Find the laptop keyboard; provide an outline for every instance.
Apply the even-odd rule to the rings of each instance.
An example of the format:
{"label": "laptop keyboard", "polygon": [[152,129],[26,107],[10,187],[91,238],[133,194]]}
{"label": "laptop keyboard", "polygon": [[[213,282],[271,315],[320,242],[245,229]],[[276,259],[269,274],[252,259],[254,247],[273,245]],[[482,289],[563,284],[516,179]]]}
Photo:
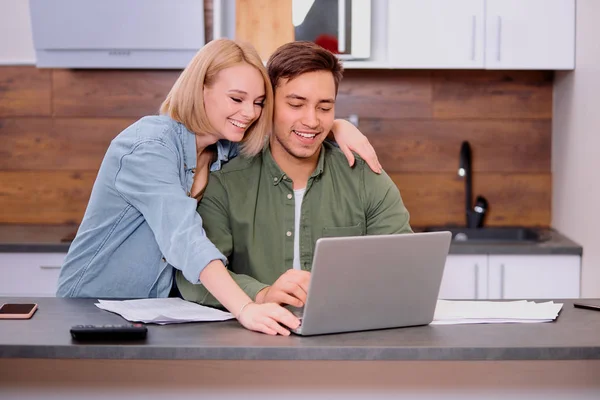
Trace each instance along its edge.
{"label": "laptop keyboard", "polygon": [[302,322],[303,316],[303,307],[300,308],[291,306],[286,306],[287,309]]}

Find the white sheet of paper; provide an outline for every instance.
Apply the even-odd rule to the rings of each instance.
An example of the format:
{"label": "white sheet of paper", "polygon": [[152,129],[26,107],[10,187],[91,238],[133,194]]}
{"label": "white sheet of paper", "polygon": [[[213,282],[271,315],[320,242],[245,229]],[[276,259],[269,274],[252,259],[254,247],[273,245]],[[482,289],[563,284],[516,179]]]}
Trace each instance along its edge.
{"label": "white sheet of paper", "polygon": [[525,323],[550,322],[556,319],[563,305],[562,303],[555,303],[551,301],[540,303],[525,300],[507,301],[460,301],[438,300],[432,325],[467,324],[480,323]]}
{"label": "white sheet of paper", "polygon": [[222,321],[235,318],[231,313],[204,306],[178,298],[152,298],[150,299],[120,300],[103,300],[99,299],[95,304],[98,308],[118,314],[129,321],[133,322],[154,323],[163,325],[165,324],[191,322],[208,321]]}

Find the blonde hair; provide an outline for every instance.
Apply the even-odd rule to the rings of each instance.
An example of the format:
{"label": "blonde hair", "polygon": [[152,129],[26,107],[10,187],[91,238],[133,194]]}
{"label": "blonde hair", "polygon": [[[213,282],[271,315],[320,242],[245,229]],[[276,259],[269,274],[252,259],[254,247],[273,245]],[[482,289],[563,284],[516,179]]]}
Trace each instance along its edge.
{"label": "blonde hair", "polygon": [[265,89],[264,105],[260,116],[246,131],[241,143],[240,150],[244,155],[251,156],[258,154],[263,148],[271,129],[273,114],[273,90],[266,70],[257,52],[250,44],[237,42],[227,39],[218,39],[210,42],[199,50],[180,75],[160,107],[160,113],[168,116],[185,125],[188,130],[198,135],[209,133],[214,134],[218,133],[210,123],[205,110],[204,99],[204,86],[210,87],[215,81],[217,75],[221,70],[244,63],[254,66],[263,77]]}

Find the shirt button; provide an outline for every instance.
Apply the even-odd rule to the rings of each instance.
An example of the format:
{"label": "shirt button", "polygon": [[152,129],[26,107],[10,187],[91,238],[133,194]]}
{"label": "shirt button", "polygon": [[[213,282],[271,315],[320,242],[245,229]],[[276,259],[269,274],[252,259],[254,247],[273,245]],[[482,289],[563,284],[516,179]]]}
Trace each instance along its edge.
{"label": "shirt button", "polygon": [[190,171],[193,173],[195,173],[196,169],[194,168]]}
{"label": "shirt button", "polygon": [[165,257],[163,257],[161,258],[162,262],[166,262],[166,261]]}
{"label": "shirt button", "polygon": [[288,199],[292,199],[292,194],[288,194],[287,197]]}
{"label": "shirt button", "polygon": [[277,182],[278,178],[276,177],[274,177],[273,180],[275,182]]}
{"label": "shirt button", "polygon": [[286,234],[289,238],[292,234],[292,232],[291,231],[287,231]]}
{"label": "shirt button", "polygon": [[188,198],[189,197],[191,197],[191,193],[189,190],[187,193]]}

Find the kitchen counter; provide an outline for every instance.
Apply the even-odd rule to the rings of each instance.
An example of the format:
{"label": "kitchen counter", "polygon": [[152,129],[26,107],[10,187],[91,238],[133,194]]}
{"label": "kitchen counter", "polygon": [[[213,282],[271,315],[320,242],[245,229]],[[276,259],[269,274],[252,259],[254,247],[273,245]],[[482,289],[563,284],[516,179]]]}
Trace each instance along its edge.
{"label": "kitchen counter", "polygon": [[[70,245],[70,241],[76,232],[77,226],[73,225],[18,225],[0,224],[0,252],[49,252],[66,253]],[[542,237],[546,240],[535,243],[509,243],[499,244],[468,242],[453,242],[450,248],[450,254],[549,254],[582,255],[582,247],[557,231],[549,229],[542,231]]]}
{"label": "kitchen counter", "polygon": [[600,312],[572,308],[571,300],[566,301],[556,322],[525,324],[493,324],[425,326],[307,337],[291,336],[270,336],[245,330],[235,321],[178,324],[165,326],[149,325],[148,339],[139,342],[78,344],[70,339],[69,328],[77,324],[120,324],[126,322],[119,316],[93,306],[94,299],[24,298],[0,298],[0,301],[38,302],[39,309],[31,320],[0,320],[0,398],[38,398],[62,400],[89,398],[111,398],[131,397],[148,400],[209,398],[226,400],[246,398],[267,400],[288,399],[374,399],[491,399],[514,400],[528,398],[551,400],[590,400],[600,398]]}
{"label": "kitchen counter", "polygon": [[39,303],[39,309],[31,320],[0,320],[0,358],[77,359],[212,360],[360,360],[364,361],[437,360],[473,361],[480,360],[600,360],[600,312],[572,308],[572,301],[566,299],[558,319],[551,323],[513,324],[439,325],[306,337],[293,335],[289,337],[272,337],[244,330],[236,321],[179,324],[166,326],[150,325],[147,341],[126,343],[80,344],[71,340],[69,327],[79,324],[121,324],[126,322],[122,317],[94,307],[94,299],[33,298],[0,298],[1,302]]}
{"label": "kitchen counter", "polygon": [[491,399],[514,400],[528,398],[551,400],[594,400],[600,397],[600,312],[574,309],[570,300],[566,300],[558,320],[550,323],[425,326],[307,337],[274,337],[245,330],[235,321],[178,324],[165,326],[149,325],[148,340],[140,342],[79,344],[71,340],[69,327],[76,324],[118,324],[126,322],[119,316],[99,309],[93,305],[94,299],[22,298],[0,298],[0,301],[39,302],[39,309],[31,320],[0,320],[0,399],[41,398],[55,400],[90,398],[137,398],[146,400],[207,398],[228,400],[241,398],[266,400],[289,399],[361,400],[366,399]]}
{"label": "kitchen counter", "polygon": [[539,255],[576,255],[581,256],[583,251],[583,247],[559,232],[553,229],[543,229],[539,231],[543,241],[535,242],[509,243],[478,243],[474,241],[460,242],[453,241],[450,248],[449,254],[484,254]]}
{"label": "kitchen counter", "polygon": [[0,253],[4,252],[19,253],[66,253],[70,247],[70,243],[77,229],[78,225],[30,225],[0,224]]}

